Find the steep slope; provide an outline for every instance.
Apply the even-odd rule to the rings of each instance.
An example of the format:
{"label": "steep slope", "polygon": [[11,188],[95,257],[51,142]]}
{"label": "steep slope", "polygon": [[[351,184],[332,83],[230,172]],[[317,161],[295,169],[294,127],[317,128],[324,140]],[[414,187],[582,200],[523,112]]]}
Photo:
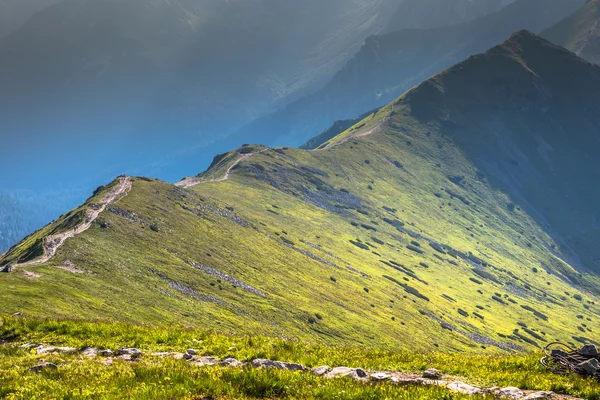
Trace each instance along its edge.
{"label": "steep slope", "polygon": [[386,33],[404,29],[429,29],[445,27],[467,22],[492,13],[497,11],[515,0],[405,0],[401,3],[393,16],[386,29]]}
{"label": "steep slope", "polygon": [[465,24],[447,28],[430,30],[404,30],[381,36],[369,37],[360,51],[336,75],[324,88],[315,94],[301,99],[270,115],[250,123],[236,134],[241,138],[248,137],[259,138],[262,143],[273,145],[301,145],[317,132],[323,131],[334,120],[354,118],[368,110],[382,106],[412,87],[464,58],[483,51],[501,42],[512,33],[520,29],[526,29],[536,32],[542,31],[571,13],[585,0],[518,0],[497,12]]}
{"label": "steep slope", "polygon": [[475,56],[429,80],[314,151],[248,145],[217,157],[209,170],[178,185],[136,177],[128,194],[111,202],[88,229],[63,242],[49,261],[40,265],[18,266],[42,256],[45,238],[70,231],[116,189],[118,181],[98,190],[86,204],[24,240],[0,258],[0,265],[13,272],[1,274],[0,306],[8,312],[22,311],[25,316],[95,319],[204,327],[221,331],[299,338],[326,343],[425,350],[514,351],[537,348],[556,339],[572,343],[591,340],[600,323],[597,230],[598,211],[593,204],[599,193],[588,183],[597,181],[600,114],[600,68],[525,31],[483,55]]}
{"label": "steep slope", "polygon": [[586,4],[579,9],[573,14],[542,33],[542,36],[555,43],[567,48],[583,58],[593,63],[600,64],[600,1],[596,0],[588,0]]}

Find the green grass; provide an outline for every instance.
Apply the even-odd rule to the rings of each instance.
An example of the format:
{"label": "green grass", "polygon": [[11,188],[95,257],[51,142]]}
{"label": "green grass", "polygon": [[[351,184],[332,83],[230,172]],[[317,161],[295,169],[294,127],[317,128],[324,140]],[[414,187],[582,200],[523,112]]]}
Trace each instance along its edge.
{"label": "green grass", "polygon": [[[538,362],[539,354],[517,356],[444,354],[440,352],[385,351],[323,345],[257,336],[229,336],[207,331],[99,323],[9,318],[1,319],[0,338],[11,340],[0,347],[0,395],[10,399],[55,398],[154,398],[159,399],[212,397],[217,399],[250,398],[315,399],[461,399],[466,397],[451,394],[440,388],[396,387],[388,384],[374,385],[358,383],[348,379],[325,380],[305,373],[212,367],[201,368],[181,360],[161,359],[147,355],[153,351],[183,351],[193,347],[201,354],[222,358],[232,356],[243,361],[261,358],[302,363],[308,367],[324,365],[359,367],[375,370],[419,372],[433,366],[458,380],[485,386],[517,386],[523,389],[546,390],[583,397],[591,400],[600,398],[600,383],[573,376],[557,376],[543,369]],[[46,343],[80,348],[93,347],[114,349],[133,346],[143,349],[146,354],[136,363],[117,360],[113,366],[103,365],[104,358],[90,360],[73,355],[53,355],[39,356],[20,347],[24,343]],[[37,374],[26,370],[40,362],[41,358],[59,365],[59,370]]]}

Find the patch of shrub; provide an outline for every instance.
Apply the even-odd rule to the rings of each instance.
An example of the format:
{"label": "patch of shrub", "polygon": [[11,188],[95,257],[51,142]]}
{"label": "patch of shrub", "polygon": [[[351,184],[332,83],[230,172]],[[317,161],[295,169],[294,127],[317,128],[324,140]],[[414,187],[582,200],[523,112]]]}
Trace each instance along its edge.
{"label": "patch of shrub", "polygon": [[358,241],[349,240],[351,244],[364,250],[370,250],[370,248],[366,245],[362,243],[356,242]]}
{"label": "patch of shrub", "polygon": [[424,254],[424,251],[419,248],[412,245],[407,245],[406,248],[419,254]]}

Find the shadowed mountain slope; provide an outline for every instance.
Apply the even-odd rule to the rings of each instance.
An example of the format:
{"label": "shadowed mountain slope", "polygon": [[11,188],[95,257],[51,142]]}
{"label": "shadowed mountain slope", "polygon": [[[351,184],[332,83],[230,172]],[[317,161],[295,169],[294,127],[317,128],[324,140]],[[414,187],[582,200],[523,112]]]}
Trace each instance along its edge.
{"label": "shadowed mountain slope", "polygon": [[[597,212],[593,205],[598,193],[590,182],[597,182],[600,112],[600,68],[528,32],[519,32],[502,45],[469,59],[432,78],[313,151],[248,145],[217,157],[208,171],[175,185],[147,178],[133,178],[131,190],[119,198],[111,197],[119,182],[97,190],[87,203],[21,242],[0,258],[0,266],[13,266],[12,272],[2,274],[1,308],[39,317],[48,316],[198,326],[223,331],[300,338],[318,342],[420,350],[517,351],[537,348],[557,339],[574,344],[592,340],[599,327]],[[47,240],[84,225],[99,207],[106,207],[86,231],[66,240],[49,261],[40,265],[18,266],[47,252]]]}

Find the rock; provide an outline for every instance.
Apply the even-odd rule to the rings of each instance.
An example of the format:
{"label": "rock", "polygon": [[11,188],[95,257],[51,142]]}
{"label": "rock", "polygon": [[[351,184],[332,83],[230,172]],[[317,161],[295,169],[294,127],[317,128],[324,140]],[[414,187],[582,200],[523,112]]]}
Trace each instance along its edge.
{"label": "rock", "polygon": [[186,353],[181,354],[179,359],[192,360],[194,357],[194,355],[190,354],[186,352]]}
{"label": "rock", "polygon": [[220,366],[235,367],[241,367],[245,364],[236,359],[231,357],[225,359],[220,362],[219,363]]}
{"label": "rock", "polygon": [[218,359],[217,359],[213,357],[202,357],[200,358],[195,360],[194,363],[200,366],[213,366],[218,364]]}
{"label": "rock", "polygon": [[368,374],[363,370],[359,368],[337,367],[332,369],[332,370],[324,376],[327,378],[342,377],[346,376],[355,379],[362,379],[367,378]]}
{"label": "rock", "polygon": [[398,377],[394,376],[392,377],[391,378],[391,382],[395,384],[402,385],[421,385],[422,383],[422,379],[418,378],[402,377]]}
{"label": "rock", "polygon": [[[11,315],[13,316],[22,316],[22,313],[21,312],[17,312],[13,314]],[[11,271],[6,271],[9,272]]]}
{"label": "rock", "polygon": [[587,344],[579,350],[579,354],[586,357],[595,357],[599,355],[598,351],[595,345],[591,344]]}
{"label": "rock", "polygon": [[551,352],[551,356],[554,357],[568,357],[569,354],[563,350],[557,349],[553,349]]}
{"label": "rock", "polygon": [[109,357],[105,359],[103,363],[106,366],[111,366],[113,365],[113,361],[112,358]]}
{"label": "rock", "polygon": [[553,392],[549,391],[542,391],[538,392],[532,393],[525,397],[524,400],[538,400],[551,399],[554,394]]}
{"label": "rock", "polygon": [[90,347],[83,349],[82,354],[82,355],[87,357],[90,358],[94,358],[98,355],[99,351],[99,349],[95,348],[91,348]]}
{"label": "rock", "polygon": [[26,349],[30,349],[37,348],[43,345],[40,344],[38,343],[26,343],[22,345],[19,347]]}
{"label": "rock", "polygon": [[131,355],[127,354],[121,354],[123,355],[119,355],[116,357],[122,360],[128,361],[132,361],[134,359]]}
{"label": "rock", "polygon": [[282,362],[280,361],[275,361],[263,359],[256,359],[252,361],[252,366],[255,368],[272,368],[284,370],[295,371],[307,371],[308,369],[304,366],[300,364]]}
{"label": "rock", "polygon": [[312,374],[316,376],[323,376],[329,372],[330,371],[330,367],[326,366],[322,366],[314,368],[311,371]]}
{"label": "rock", "polygon": [[382,382],[386,381],[391,380],[391,375],[383,372],[377,372],[370,375],[370,379],[375,382]]}
{"label": "rock", "polygon": [[586,374],[595,375],[599,368],[599,364],[597,359],[593,358],[591,359],[583,362],[577,365],[577,367],[588,373]]}
{"label": "rock", "polygon": [[436,369],[432,368],[430,368],[423,372],[423,378],[437,380],[441,379],[443,375],[441,372]]}
{"label": "rock", "polygon": [[193,356],[197,355],[197,351],[193,349],[187,349],[186,353]]}
{"label": "rock", "polygon": [[507,388],[500,389],[498,393],[498,397],[500,398],[507,399],[521,399],[524,397],[524,393],[518,388],[514,387],[505,387]]}
{"label": "rock", "polygon": [[109,357],[113,356],[113,351],[109,349],[105,349],[98,352],[98,355],[102,357]]}
{"label": "rock", "polygon": [[482,393],[482,389],[480,387],[469,385],[465,383],[461,382],[451,382],[446,386],[448,390],[458,393],[460,393],[470,395],[475,395],[480,394]]}
{"label": "rock", "polygon": [[41,355],[57,353],[72,353],[77,352],[77,349],[76,349],[72,347],[60,347],[50,346],[46,347],[44,346],[40,346],[36,348],[36,353],[37,355]]}
{"label": "rock", "polygon": [[140,357],[143,353],[140,349],[134,348],[121,348],[116,351],[116,355],[119,356],[128,356],[131,358],[136,358]]}
{"label": "rock", "polygon": [[42,370],[49,369],[55,370],[58,368],[55,364],[47,362],[44,363],[40,364],[39,364],[30,368],[29,367],[29,371],[36,372],[41,372]]}

